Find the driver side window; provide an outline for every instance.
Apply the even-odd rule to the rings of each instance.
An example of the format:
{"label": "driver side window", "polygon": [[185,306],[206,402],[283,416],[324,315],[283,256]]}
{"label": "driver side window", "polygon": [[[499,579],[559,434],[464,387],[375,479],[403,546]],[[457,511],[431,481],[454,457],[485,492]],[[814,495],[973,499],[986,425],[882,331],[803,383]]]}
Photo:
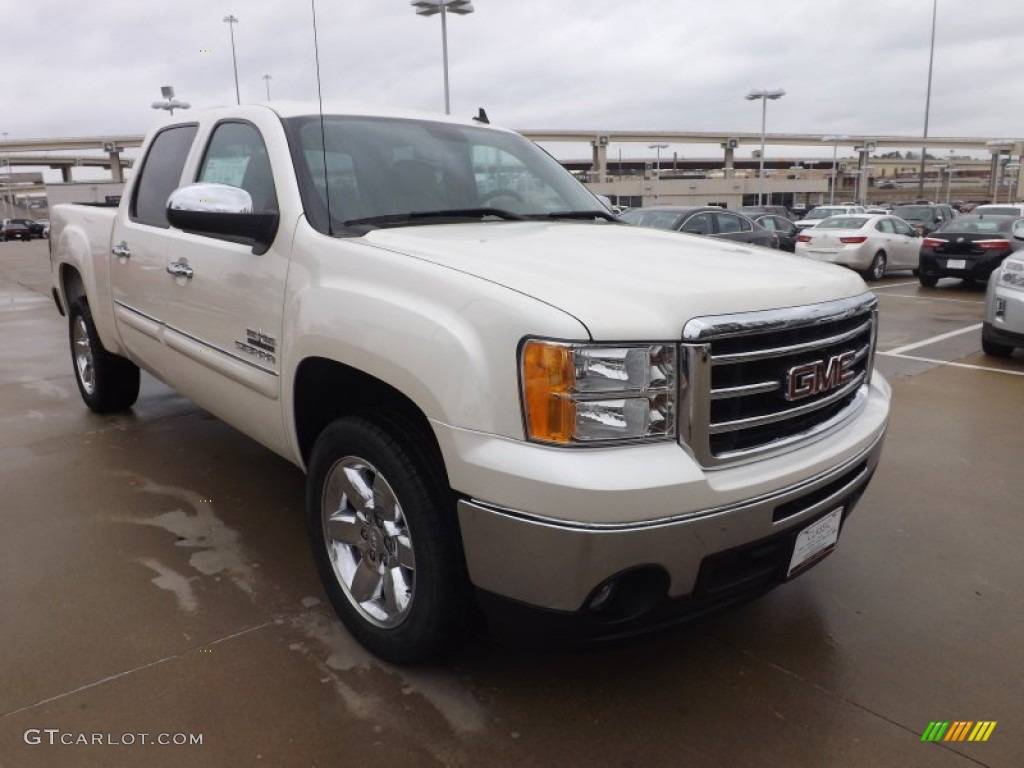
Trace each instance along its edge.
{"label": "driver side window", "polygon": [[242,188],[249,193],[252,199],[254,213],[278,211],[276,192],[268,154],[261,135],[252,124],[240,122],[224,122],[217,126],[208,145],[197,181],[219,183]]}
{"label": "driver side window", "polygon": [[709,235],[713,231],[711,218],[708,213],[698,213],[688,218],[681,227],[681,231],[687,233],[701,235]]}

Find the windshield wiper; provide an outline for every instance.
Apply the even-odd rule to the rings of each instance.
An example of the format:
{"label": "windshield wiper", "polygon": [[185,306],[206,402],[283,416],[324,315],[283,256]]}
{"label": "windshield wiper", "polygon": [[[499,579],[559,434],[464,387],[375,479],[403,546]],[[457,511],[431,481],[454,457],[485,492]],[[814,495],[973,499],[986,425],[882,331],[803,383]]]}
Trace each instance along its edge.
{"label": "windshield wiper", "polygon": [[609,212],[601,210],[591,210],[589,211],[558,211],[529,217],[532,218],[560,219],[583,220],[590,220],[601,219],[616,222],[621,221]]}
{"label": "windshield wiper", "polygon": [[449,209],[429,211],[420,211],[383,215],[347,220],[343,222],[344,226],[372,225],[383,226],[408,224],[422,221],[447,219],[451,220],[464,219],[477,220],[492,217],[508,220],[525,221],[526,217],[498,208],[480,207],[476,208]]}

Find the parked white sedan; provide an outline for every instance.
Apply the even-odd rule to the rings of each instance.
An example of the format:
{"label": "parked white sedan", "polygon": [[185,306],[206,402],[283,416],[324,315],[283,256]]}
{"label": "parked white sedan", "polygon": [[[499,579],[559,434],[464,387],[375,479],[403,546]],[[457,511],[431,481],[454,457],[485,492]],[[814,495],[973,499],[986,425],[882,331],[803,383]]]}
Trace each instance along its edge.
{"label": "parked white sedan", "polygon": [[812,228],[804,230],[797,238],[796,253],[816,260],[843,265],[861,272],[867,280],[880,280],[889,269],[917,269],[921,240],[912,227],[900,218],[889,215],[860,215],[833,216],[822,221]]}

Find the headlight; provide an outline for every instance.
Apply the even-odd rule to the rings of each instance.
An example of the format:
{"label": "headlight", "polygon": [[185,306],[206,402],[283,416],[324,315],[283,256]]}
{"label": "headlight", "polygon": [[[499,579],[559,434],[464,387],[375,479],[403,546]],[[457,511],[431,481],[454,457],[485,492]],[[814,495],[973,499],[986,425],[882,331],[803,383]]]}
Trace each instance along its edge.
{"label": "headlight", "polygon": [[564,343],[530,340],[522,346],[520,364],[525,420],[529,439],[560,444],[579,444],[606,441],[672,438],[676,433],[677,347],[667,344],[623,345],[612,346]]}
{"label": "headlight", "polygon": [[1024,289],[1024,261],[1013,258],[1007,258],[1002,264],[999,276],[999,284],[1013,288]]}

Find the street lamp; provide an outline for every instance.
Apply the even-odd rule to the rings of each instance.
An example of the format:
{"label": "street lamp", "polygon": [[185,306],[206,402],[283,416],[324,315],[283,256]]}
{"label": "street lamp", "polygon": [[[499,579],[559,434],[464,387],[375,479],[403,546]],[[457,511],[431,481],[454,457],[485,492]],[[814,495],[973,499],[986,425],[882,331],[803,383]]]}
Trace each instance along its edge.
{"label": "street lamp", "polygon": [[752,89],[745,97],[746,100],[762,100],[761,147],[759,162],[758,206],[762,205],[763,193],[764,159],[766,120],[766,108],[767,100],[776,100],[785,95],[785,90],[780,88],[771,90],[761,89]]}
{"label": "street lamp", "polygon": [[821,141],[833,143],[833,148],[832,177],[830,193],[830,204],[834,204],[835,190],[837,179],[837,151],[838,143],[849,140],[850,136],[843,134],[841,135],[831,135],[823,136]]}
{"label": "street lamp", "polygon": [[175,98],[175,95],[173,86],[162,86],[161,91],[164,101],[156,101],[151,104],[153,109],[167,109],[172,116],[174,109],[187,109],[191,107],[190,103]]}
{"label": "street lamp", "polygon": [[272,77],[270,74],[265,74],[261,77],[265,80],[267,101],[270,102],[270,88],[269,84]]}
{"label": "street lamp", "polygon": [[647,147],[651,149],[656,149],[656,163],[655,174],[656,178],[655,195],[655,202],[659,201],[660,195],[660,153],[661,149],[666,149],[670,145],[666,144],[652,144]]}
{"label": "street lamp", "polygon": [[448,64],[447,29],[446,17],[449,12],[458,15],[467,15],[475,11],[470,0],[411,0],[411,5],[416,8],[416,14],[427,17],[440,14],[441,18],[445,107],[446,114],[450,114],[450,104]]}
{"label": "street lamp", "polygon": [[[931,30],[931,37],[926,97],[925,117],[924,122],[923,138],[927,140],[928,134],[928,130],[930,107],[930,100],[932,85],[933,62],[934,58],[936,22],[937,12],[937,0],[933,0],[933,8]],[[926,143],[922,148],[918,187],[918,196],[920,199],[923,195],[924,183],[924,177],[926,158]]]}
{"label": "street lamp", "polygon": [[223,21],[229,25],[231,41],[234,75],[236,94],[236,104],[240,104],[240,94],[238,80],[237,62],[233,32],[234,25],[238,23],[239,19],[233,15],[223,17]]}

